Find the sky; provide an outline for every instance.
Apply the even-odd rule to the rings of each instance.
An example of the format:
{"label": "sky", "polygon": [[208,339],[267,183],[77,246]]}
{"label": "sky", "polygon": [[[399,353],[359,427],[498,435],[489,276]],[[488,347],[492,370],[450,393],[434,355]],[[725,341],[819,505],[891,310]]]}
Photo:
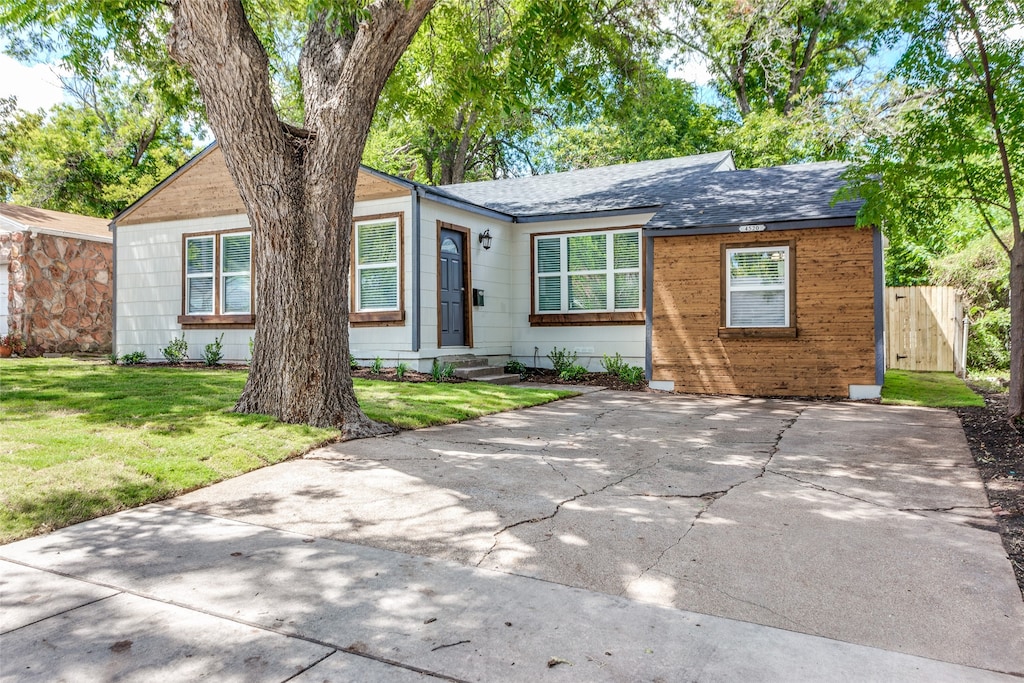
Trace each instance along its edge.
{"label": "sky", "polygon": [[0,97],[17,96],[17,104],[22,109],[34,111],[40,108],[47,109],[64,99],[59,80],[51,65],[41,64],[26,66],[6,55],[0,54]]}

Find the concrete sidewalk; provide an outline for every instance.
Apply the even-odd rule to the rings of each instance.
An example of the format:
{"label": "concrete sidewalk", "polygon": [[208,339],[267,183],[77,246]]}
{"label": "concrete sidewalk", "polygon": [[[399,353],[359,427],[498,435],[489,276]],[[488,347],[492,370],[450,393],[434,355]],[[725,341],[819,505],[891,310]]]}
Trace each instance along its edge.
{"label": "concrete sidewalk", "polygon": [[864,405],[600,392],[555,404],[387,438],[342,444],[169,501],[1,547],[3,680],[102,680],[121,675],[139,680],[191,680],[201,672],[221,680],[347,680],[400,680],[434,676],[459,680],[992,680],[1024,674],[1024,607],[958,422],[950,412]]}

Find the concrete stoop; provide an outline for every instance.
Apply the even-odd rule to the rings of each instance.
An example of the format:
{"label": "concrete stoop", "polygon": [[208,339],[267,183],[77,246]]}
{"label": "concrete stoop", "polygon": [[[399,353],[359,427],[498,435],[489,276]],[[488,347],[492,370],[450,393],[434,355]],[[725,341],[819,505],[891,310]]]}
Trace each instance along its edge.
{"label": "concrete stoop", "polygon": [[517,384],[520,380],[519,374],[507,374],[502,367],[490,366],[488,358],[480,358],[471,354],[439,358],[439,361],[451,364],[454,368],[455,376],[461,379],[484,382],[501,385]]}

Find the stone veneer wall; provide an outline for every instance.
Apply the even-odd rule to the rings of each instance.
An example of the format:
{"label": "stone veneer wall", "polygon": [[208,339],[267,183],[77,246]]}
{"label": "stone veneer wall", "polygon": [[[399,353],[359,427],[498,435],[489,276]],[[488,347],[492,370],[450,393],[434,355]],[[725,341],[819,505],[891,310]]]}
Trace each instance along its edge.
{"label": "stone veneer wall", "polygon": [[0,235],[0,262],[7,260],[9,272],[9,327],[12,332],[20,332],[28,345],[28,356],[47,352],[86,352],[109,353],[112,347],[113,252],[112,243],[38,233],[34,237],[26,231]]}

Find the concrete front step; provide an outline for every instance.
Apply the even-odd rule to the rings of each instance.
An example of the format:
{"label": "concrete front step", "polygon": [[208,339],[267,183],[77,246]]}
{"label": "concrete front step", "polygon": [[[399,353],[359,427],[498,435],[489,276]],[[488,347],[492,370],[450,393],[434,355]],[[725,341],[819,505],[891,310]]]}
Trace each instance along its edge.
{"label": "concrete front step", "polygon": [[477,376],[471,377],[472,381],[485,382],[500,385],[506,385],[515,384],[520,381],[520,376],[517,374],[491,374],[489,375]]}

